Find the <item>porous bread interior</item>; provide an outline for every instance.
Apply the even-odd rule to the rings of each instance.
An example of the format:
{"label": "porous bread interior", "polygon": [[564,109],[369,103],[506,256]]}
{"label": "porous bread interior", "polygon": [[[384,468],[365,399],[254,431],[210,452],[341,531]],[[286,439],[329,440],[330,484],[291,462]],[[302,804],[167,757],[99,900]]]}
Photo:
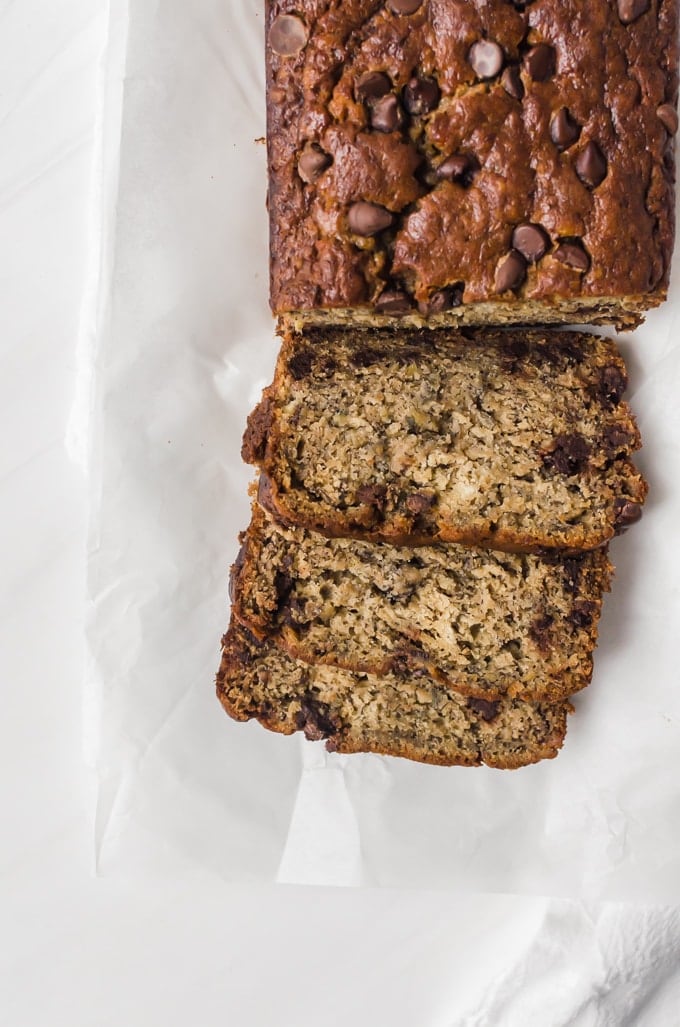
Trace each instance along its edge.
{"label": "porous bread interior", "polygon": [[286,734],[303,729],[309,738],[329,738],[332,751],[345,752],[371,751],[442,765],[487,765],[497,767],[517,767],[555,756],[564,740],[569,704],[532,704],[517,700],[502,700],[484,716],[459,695],[422,672],[405,676],[358,674],[322,665],[310,666],[292,658],[270,642],[259,646],[244,630],[233,624],[224,640],[223,657],[218,677],[218,695],[227,712],[238,721],[256,717],[268,728]]}
{"label": "porous bread interior", "polygon": [[411,327],[428,327],[432,328],[465,325],[497,326],[502,325],[615,325],[620,331],[632,330],[642,322],[645,312],[657,306],[666,299],[666,289],[640,296],[610,297],[582,296],[572,300],[541,301],[527,300],[470,302],[437,314],[423,315],[417,309],[400,316],[380,314],[370,305],[347,308],[314,308],[292,311],[274,310],[283,328],[301,329],[309,325],[336,325],[348,327],[385,327],[403,325]]}
{"label": "porous bread interior", "polygon": [[329,539],[305,530],[276,526],[255,509],[242,565],[235,578],[235,611],[238,618],[260,636],[278,636],[295,655],[309,662],[329,662],[355,670],[385,673],[398,659],[420,662],[464,693],[482,696],[514,695],[538,700],[562,698],[588,684],[592,671],[592,654],[603,589],[607,587],[609,566],[605,552],[595,551],[565,565],[532,555],[491,552],[453,545],[438,545],[415,550],[346,539]]}
{"label": "porous bread interior", "polygon": [[[602,368],[623,366],[611,344],[591,336],[582,360],[561,358],[557,343],[569,338],[562,332],[554,346],[535,343],[532,355],[509,364],[502,343],[433,342],[419,348],[417,332],[350,333],[330,329],[296,337],[283,353],[307,352],[318,357],[301,381],[285,380],[274,395],[275,415],[265,470],[274,479],[287,519],[329,534],[361,534],[380,537],[381,521],[408,534],[404,504],[420,489],[437,500],[420,520],[449,531],[445,537],[474,542],[488,537],[497,548],[566,547],[592,549],[614,536],[617,498],[642,503],[647,489],[627,457],[639,444],[639,434],[626,404],[606,404],[597,389]],[[557,473],[546,463],[558,437],[575,435],[589,446],[588,461],[573,474]],[[380,518],[371,520],[372,511],[361,503],[360,488],[377,485],[387,490]],[[624,437],[615,460],[604,435],[613,428]],[[361,345],[366,346],[373,361],[363,365],[351,360]],[[325,371],[324,359],[332,360],[332,372]]]}

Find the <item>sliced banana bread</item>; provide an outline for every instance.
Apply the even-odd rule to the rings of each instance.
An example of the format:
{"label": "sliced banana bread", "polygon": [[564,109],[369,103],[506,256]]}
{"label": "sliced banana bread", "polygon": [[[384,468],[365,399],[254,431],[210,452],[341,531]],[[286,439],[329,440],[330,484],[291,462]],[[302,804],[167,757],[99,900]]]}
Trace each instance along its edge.
{"label": "sliced banana bread", "polygon": [[509,699],[494,702],[464,697],[431,678],[422,667],[408,673],[379,676],[351,672],[322,665],[309,665],[286,654],[269,640],[261,642],[233,621],[223,641],[222,663],[217,676],[217,694],[226,711],[238,722],[256,718],[267,728],[287,735],[302,730],[309,740],[326,739],[326,749],[343,753],[376,752],[434,764],[515,768],[556,756],[564,740],[569,703],[535,704]]}
{"label": "sliced banana bread", "polygon": [[285,337],[273,384],[249,419],[242,450],[244,459],[261,467],[260,502],[282,523],[300,525],[330,536],[348,536],[408,545],[447,541],[525,551],[554,547],[573,552],[600,546],[639,517],[648,487],[629,459],[641,443],[637,426],[622,396],[627,383],[625,366],[612,341],[576,332],[442,330],[357,332],[320,328]]}
{"label": "sliced banana bread", "polygon": [[377,674],[421,668],[459,693],[493,700],[506,695],[536,701],[558,701],[589,684],[603,591],[608,587],[611,567],[604,549],[566,558],[478,550],[453,544],[410,549],[347,539],[330,539],[304,529],[276,526],[257,505],[232,572],[231,591],[234,616],[261,640],[271,638],[292,655],[310,663],[330,663],[354,671]]}

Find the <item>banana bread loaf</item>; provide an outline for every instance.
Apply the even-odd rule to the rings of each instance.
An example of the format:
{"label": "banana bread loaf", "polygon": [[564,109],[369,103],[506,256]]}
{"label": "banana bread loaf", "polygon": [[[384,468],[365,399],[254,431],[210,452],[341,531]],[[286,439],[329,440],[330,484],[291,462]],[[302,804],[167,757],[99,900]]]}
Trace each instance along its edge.
{"label": "banana bread loaf", "polygon": [[569,558],[493,552],[449,544],[412,549],[345,539],[329,539],[303,529],[277,526],[255,505],[249,530],[241,537],[242,549],[232,570],[231,589],[233,616],[260,640],[271,639],[295,657],[309,663],[326,663],[373,675],[421,669],[459,693],[490,700],[506,696],[536,701],[559,701],[590,682],[603,591],[609,587],[610,566],[604,549]]}
{"label": "banana bread loaf", "polygon": [[272,309],[296,322],[379,323],[402,317],[414,324],[591,322],[633,326],[666,296],[674,230],[674,136],[677,130],[677,0],[342,0],[266,0],[266,45]]}
{"label": "banana bread loaf", "polygon": [[320,665],[308,665],[289,656],[270,641],[260,642],[233,621],[223,640],[222,662],[217,677],[217,694],[225,710],[238,722],[256,718],[267,728],[287,735],[302,730],[309,740],[326,740],[326,749],[342,753],[373,752],[441,765],[487,766],[511,769],[556,756],[564,740],[569,703],[535,704],[509,699],[494,702],[464,697],[430,678],[421,667],[404,676],[390,673],[381,677]]}
{"label": "banana bread loaf", "polygon": [[280,522],[303,526],[330,536],[348,536],[409,545],[448,541],[526,551],[552,547],[573,551],[596,548],[639,517],[647,486],[629,459],[640,444],[639,433],[622,395],[626,385],[626,369],[612,341],[573,332],[439,330],[363,331],[318,327],[285,337],[274,382],[249,420],[242,451],[244,459],[261,467],[260,501]]}

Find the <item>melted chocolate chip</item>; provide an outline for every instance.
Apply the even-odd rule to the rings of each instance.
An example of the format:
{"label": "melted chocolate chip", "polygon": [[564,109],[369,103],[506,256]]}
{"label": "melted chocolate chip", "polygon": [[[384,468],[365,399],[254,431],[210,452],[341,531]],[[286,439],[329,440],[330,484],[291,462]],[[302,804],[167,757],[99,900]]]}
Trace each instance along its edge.
{"label": "melted chocolate chip", "polygon": [[595,602],[587,600],[580,600],[575,602],[568,619],[575,628],[586,628],[590,627],[597,612],[598,607]]}
{"label": "melted chocolate chip", "polygon": [[379,72],[367,72],[360,76],[355,82],[354,90],[357,101],[362,103],[372,101],[378,99],[391,91],[392,87],[391,81],[385,73]]}
{"label": "melted chocolate chip", "polygon": [[504,53],[499,44],[491,40],[482,39],[474,43],[468,54],[468,61],[479,79],[489,79],[495,77],[501,71],[504,61]]}
{"label": "melted chocolate chip", "polygon": [[498,716],[500,705],[498,701],[490,701],[479,698],[471,698],[467,700],[467,707],[479,715],[485,722],[490,722]]}
{"label": "melted chocolate chip", "polygon": [[575,242],[565,242],[560,244],[554,254],[555,259],[569,267],[580,272],[584,272],[588,270],[590,266],[590,259],[582,244]]}
{"label": "melted chocolate chip", "polygon": [[624,428],[614,425],[610,425],[603,431],[602,441],[603,447],[606,454],[610,460],[618,455],[626,455],[630,448],[631,442],[631,438],[628,431]]}
{"label": "melted chocolate chip", "polygon": [[442,313],[447,310],[455,308],[461,305],[464,289],[463,284],[458,285],[438,290],[432,294],[427,305],[427,313],[432,314]]}
{"label": "melted chocolate chip", "polygon": [[372,102],[369,119],[372,128],[380,132],[389,133],[399,130],[405,123],[404,113],[397,97],[394,93],[390,93]]}
{"label": "melted chocolate chip", "polygon": [[506,92],[512,97],[520,102],[524,98],[525,92],[518,66],[510,66],[505,68],[501,77],[501,83]]}
{"label": "melted chocolate chip", "polygon": [[375,508],[380,513],[384,512],[387,498],[387,487],[383,485],[367,484],[362,486],[357,490],[356,497],[357,503]]}
{"label": "melted chocolate chip", "polygon": [[274,587],[277,599],[277,614],[281,613],[287,605],[294,587],[295,581],[287,571],[276,570],[274,581]]}
{"label": "melted chocolate chip", "polygon": [[437,107],[440,99],[440,92],[438,84],[435,79],[426,77],[414,77],[410,79],[403,92],[403,104],[409,114],[417,116],[429,113]]}
{"label": "melted chocolate chip", "polygon": [[615,405],[619,403],[627,387],[627,376],[617,367],[612,365],[605,368],[602,373],[599,385],[599,393],[606,402]]}
{"label": "melted chocolate chip", "polygon": [[527,223],[516,227],[513,233],[512,240],[513,248],[519,252],[529,263],[536,263],[546,252],[550,243],[549,237],[543,228],[539,224]]}
{"label": "melted chocolate chip", "polygon": [[678,114],[676,108],[670,104],[663,104],[658,107],[656,112],[657,116],[671,136],[677,134],[679,123]]}
{"label": "melted chocolate chip", "polygon": [[554,621],[554,617],[546,613],[536,618],[531,624],[529,630],[529,634],[541,652],[547,652],[551,647],[552,642],[551,631]]}
{"label": "melted chocolate chip", "polygon": [[471,179],[474,166],[472,159],[466,155],[460,154],[454,154],[445,159],[436,169],[435,173],[438,179],[457,182],[466,186],[470,184]]}
{"label": "melted chocolate chip", "polygon": [[310,349],[300,349],[292,356],[288,362],[288,371],[294,380],[299,381],[306,377],[311,373],[314,361],[314,352]]}
{"label": "melted chocolate chip", "polygon": [[351,232],[364,237],[369,237],[375,235],[389,227],[393,224],[394,218],[393,214],[383,207],[378,205],[362,201],[358,201],[349,208],[348,215],[348,224]]}
{"label": "melted chocolate chip", "polygon": [[526,261],[522,254],[515,250],[511,250],[498,264],[495,277],[495,292],[501,293],[519,288],[526,278]]}
{"label": "melted chocolate chip", "polygon": [[589,141],[578,157],[575,164],[576,171],[582,182],[591,188],[595,188],[603,181],[607,174],[607,161],[599,146],[594,141]]}
{"label": "melted chocolate chip", "polygon": [[435,493],[422,491],[413,493],[406,498],[405,503],[406,507],[410,513],[417,516],[432,508],[436,501],[436,497]]}
{"label": "melted chocolate chip", "polygon": [[294,15],[281,14],[274,19],[270,27],[268,37],[269,46],[277,55],[286,57],[295,55],[304,48],[308,40],[308,30],[302,19]]}
{"label": "melted chocolate chip", "polygon": [[583,435],[575,434],[561,434],[556,437],[552,449],[541,456],[545,468],[566,476],[572,476],[583,471],[591,450]]}
{"label": "melted chocolate chip", "polygon": [[411,300],[407,293],[401,290],[393,289],[386,289],[380,295],[375,302],[374,309],[379,313],[394,315],[398,316],[408,313],[412,308]]}
{"label": "melted chocolate chip", "polygon": [[393,13],[405,15],[409,15],[414,13],[422,6],[423,0],[388,0],[388,7]]}
{"label": "melted chocolate chip", "polygon": [[624,24],[628,24],[634,21],[649,10],[650,4],[650,0],[617,0],[617,7],[619,18]]}
{"label": "melted chocolate chip", "polygon": [[583,560],[577,557],[571,557],[561,560],[562,564],[564,587],[567,592],[571,594],[576,594],[579,588],[583,571]]}
{"label": "melted chocolate chip", "polygon": [[368,368],[380,362],[383,357],[380,352],[369,347],[361,347],[356,350],[352,351],[350,355],[350,360],[353,365],[358,368]]}
{"label": "melted chocolate chip", "polygon": [[524,66],[526,71],[533,80],[541,82],[545,81],[551,77],[555,71],[555,51],[552,47],[544,43],[540,43],[529,50],[524,59]]}
{"label": "melted chocolate chip", "polygon": [[556,113],[551,121],[550,128],[551,139],[558,149],[562,151],[570,147],[579,139],[581,132],[581,128],[566,107],[562,107]]}
{"label": "melted chocolate chip", "polygon": [[622,534],[633,524],[638,522],[642,516],[642,508],[639,503],[622,498],[615,499],[614,509],[616,530],[617,534]]}
{"label": "melted chocolate chip", "polygon": [[303,151],[298,160],[298,173],[300,177],[306,184],[313,184],[330,165],[332,161],[330,156],[322,151],[319,147],[314,144],[309,144]]}
{"label": "melted chocolate chip", "polygon": [[327,738],[336,731],[336,727],[328,714],[328,706],[312,696],[307,696],[302,700],[300,711],[296,714],[295,721],[296,729],[304,732],[306,738],[311,741],[318,741]]}

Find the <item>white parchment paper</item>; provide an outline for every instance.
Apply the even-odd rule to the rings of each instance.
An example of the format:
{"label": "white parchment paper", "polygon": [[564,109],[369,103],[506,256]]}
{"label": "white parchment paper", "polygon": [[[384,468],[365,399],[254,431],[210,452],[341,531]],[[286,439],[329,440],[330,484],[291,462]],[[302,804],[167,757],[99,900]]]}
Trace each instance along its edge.
{"label": "white parchment paper", "polygon": [[[240,439],[247,414],[272,374],[277,346],[267,305],[266,171],[264,109],[261,0],[134,0],[113,2],[113,10],[129,12],[121,116],[109,114],[106,133],[103,199],[114,198],[103,220],[96,334],[86,367],[94,381],[90,414],[89,673],[86,712],[88,751],[100,779],[95,842],[100,872],[175,871],[187,863],[220,873],[227,879],[432,888],[668,901],[680,899],[680,422],[680,348],[677,343],[680,291],[677,272],[671,300],[622,345],[632,374],[630,395],[646,444],[639,460],[652,491],[643,522],[611,547],[617,577],[606,605],[592,687],[576,698],[565,748],[556,760],[515,772],[426,767],[378,756],[339,757],[301,739],[274,736],[255,724],[235,725],[219,710],[213,687],[221,634],[228,624],[227,571],[237,551],[236,534],[247,524],[250,471],[239,462]],[[113,88],[122,68],[113,61],[108,85]]]}

